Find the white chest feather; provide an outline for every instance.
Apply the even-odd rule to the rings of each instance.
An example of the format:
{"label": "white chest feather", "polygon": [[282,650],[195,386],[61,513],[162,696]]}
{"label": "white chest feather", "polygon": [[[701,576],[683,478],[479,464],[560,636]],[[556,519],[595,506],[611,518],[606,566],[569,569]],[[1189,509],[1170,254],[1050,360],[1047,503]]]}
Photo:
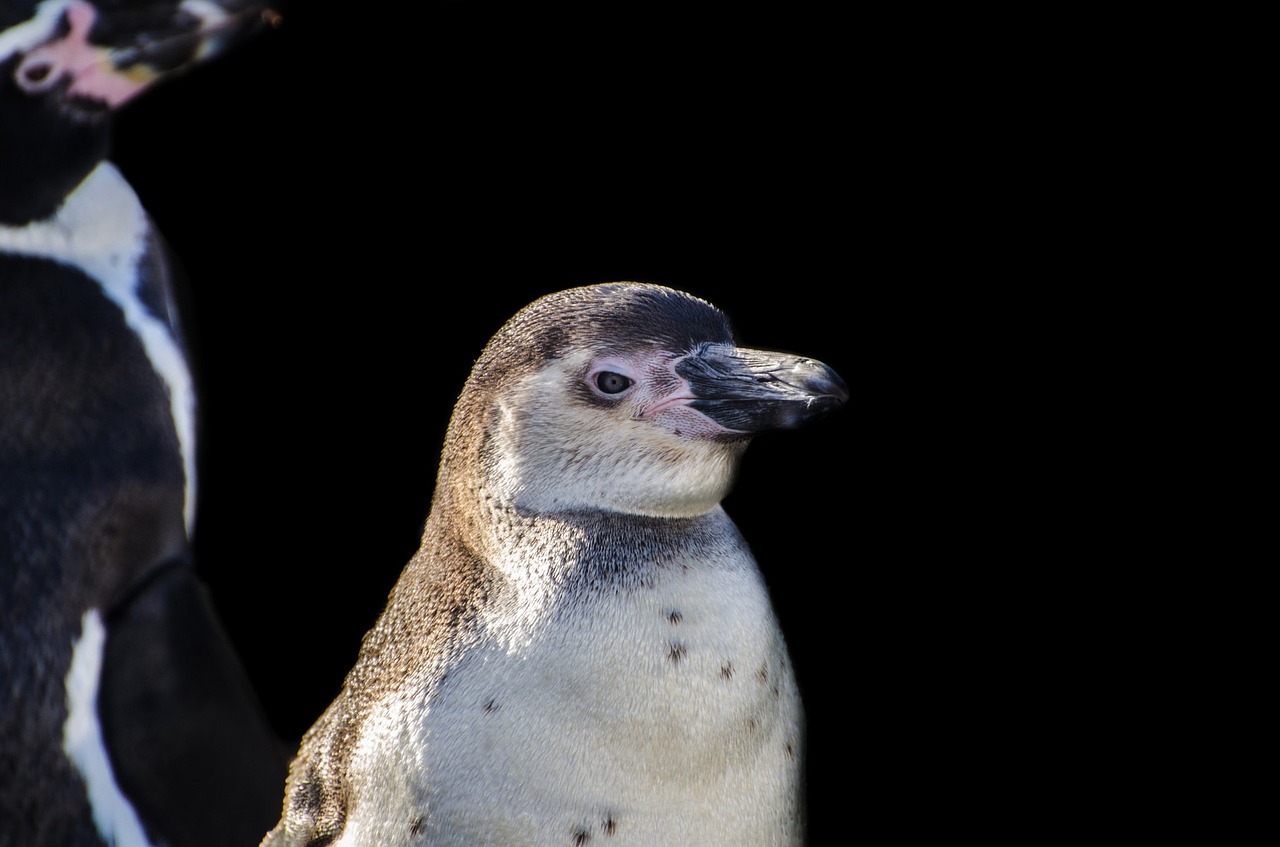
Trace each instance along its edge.
{"label": "white chest feather", "polygon": [[801,843],[795,822],[803,728],[800,702],[780,632],[754,561],[719,550],[704,558],[658,569],[646,584],[555,593],[542,586],[519,586],[485,618],[440,686],[420,685],[383,704],[365,726],[354,772],[385,781],[394,773],[397,784],[367,785],[359,796],[374,798],[355,810],[341,844],[538,845],[791,845]]}

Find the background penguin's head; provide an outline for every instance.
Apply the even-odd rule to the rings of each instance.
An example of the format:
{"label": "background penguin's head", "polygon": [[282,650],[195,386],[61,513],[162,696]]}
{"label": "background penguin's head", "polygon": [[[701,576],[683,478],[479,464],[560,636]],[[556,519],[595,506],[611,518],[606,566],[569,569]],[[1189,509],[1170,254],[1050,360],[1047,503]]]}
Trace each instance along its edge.
{"label": "background penguin's head", "polygon": [[50,216],[66,196],[108,153],[111,113],[162,79],[213,56],[260,25],[268,14],[259,0],[5,0],[0,5],[0,224],[18,225]]}

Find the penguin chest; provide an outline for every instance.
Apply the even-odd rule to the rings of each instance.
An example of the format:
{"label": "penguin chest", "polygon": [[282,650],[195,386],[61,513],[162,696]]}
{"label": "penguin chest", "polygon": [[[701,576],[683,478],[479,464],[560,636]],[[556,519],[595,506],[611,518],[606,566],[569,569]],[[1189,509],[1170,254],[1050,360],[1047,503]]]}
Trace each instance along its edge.
{"label": "penguin chest", "polygon": [[802,729],[801,708],[784,643],[755,564],[750,567],[695,567],[664,570],[647,586],[518,598],[486,619],[478,646],[454,667],[418,716],[416,742],[427,781],[428,843],[585,844],[593,836],[609,836],[608,844],[793,844]]}

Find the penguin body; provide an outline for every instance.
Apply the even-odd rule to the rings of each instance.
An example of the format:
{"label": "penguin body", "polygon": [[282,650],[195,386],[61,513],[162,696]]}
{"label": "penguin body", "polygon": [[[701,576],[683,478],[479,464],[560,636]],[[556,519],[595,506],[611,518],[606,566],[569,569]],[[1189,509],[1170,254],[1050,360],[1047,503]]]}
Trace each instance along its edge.
{"label": "penguin body", "polygon": [[[205,27],[225,35],[230,8],[211,3],[89,3],[82,0],[47,0],[23,7],[6,5],[0,18],[0,115],[5,147],[0,165],[0,681],[0,847],[71,845],[233,845],[253,842],[273,817],[285,760],[193,567],[189,544],[195,513],[195,391],[177,318],[167,250],[131,188],[105,157],[112,109],[159,75],[199,56]],[[178,34],[186,44],[155,67],[150,53]]]}
{"label": "penguin body", "polygon": [[306,736],[291,768],[283,819],[262,844],[417,845],[799,845],[804,839],[803,708],[763,579],[743,537],[720,506],[753,433],[792,426],[843,403],[848,392],[832,370],[811,360],[735,347],[724,315],[702,300],[661,286],[621,283],[573,289],[537,300],[506,324],[483,351],[454,409],[420,549],[406,567],[337,699]]}

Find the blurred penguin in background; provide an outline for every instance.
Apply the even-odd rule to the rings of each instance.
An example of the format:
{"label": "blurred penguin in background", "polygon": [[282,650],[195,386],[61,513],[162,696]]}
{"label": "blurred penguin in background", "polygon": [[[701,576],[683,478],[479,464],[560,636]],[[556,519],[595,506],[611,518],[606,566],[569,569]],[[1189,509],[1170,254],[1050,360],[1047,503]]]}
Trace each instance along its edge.
{"label": "blurred penguin in background", "polygon": [[216,54],[260,27],[267,12],[249,0],[0,0],[0,847],[251,845],[277,820],[286,759],[194,569],[190,543],[196,511],[196,398],[174,300],[174,276],[162,242],[134,192],[108,160],[113,113],[151,85]]}

